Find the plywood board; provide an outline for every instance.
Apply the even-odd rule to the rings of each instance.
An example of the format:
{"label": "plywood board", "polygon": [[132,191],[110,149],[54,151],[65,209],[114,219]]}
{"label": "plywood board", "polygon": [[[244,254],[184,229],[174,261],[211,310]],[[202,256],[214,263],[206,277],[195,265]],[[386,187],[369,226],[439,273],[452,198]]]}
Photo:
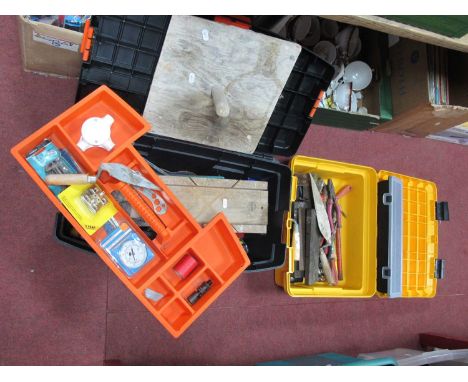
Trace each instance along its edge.
{"label": "plywood board", "polygon": [[[173,16],[171,20],[150,90],[144,113],[144,117],[152,124],[152,132],[156,134],[245,153],[253,153],[255,150],[301,50],[300,45],[247,30],[191,16]],[[221,119],[216,114],[211,94],[212,86],[221,86],[224,90],[230,109],[229,116]]]}

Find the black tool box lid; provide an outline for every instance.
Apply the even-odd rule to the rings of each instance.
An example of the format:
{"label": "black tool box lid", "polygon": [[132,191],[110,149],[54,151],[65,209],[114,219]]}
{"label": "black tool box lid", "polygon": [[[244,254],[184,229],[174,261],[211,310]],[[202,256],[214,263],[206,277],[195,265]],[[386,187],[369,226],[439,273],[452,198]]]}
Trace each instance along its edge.
{"label": "black tool box lid", "polygon": [[[77,95],[77,101],[104,84],[114,90],[139,112],[143,113],[150,87],[170,21],[171,16],[92,16],[91,25],[94,29],[89,60],[82,67]],[[261,138],[254,154],[263,155],[277,155],[289,157],[295,154],[311,123],[310,113],[317,105],[323,91],[327,89],[334,72],[333,67],[306,48],[303,47]],[[255,31],[277,37],[266,31],[254,28]]]}

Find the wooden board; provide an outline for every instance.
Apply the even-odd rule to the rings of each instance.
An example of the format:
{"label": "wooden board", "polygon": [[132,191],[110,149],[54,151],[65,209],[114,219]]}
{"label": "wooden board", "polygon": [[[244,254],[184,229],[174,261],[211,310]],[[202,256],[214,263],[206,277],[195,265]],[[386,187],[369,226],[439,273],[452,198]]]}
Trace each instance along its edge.
{"label": "wooden board", "polygon": [[206,224],[219,212],[223,212],[236,232],[265,234],[268,221],[268,183],[260,181],[251,181],[195,177],[169,176],[161,176],[161,178],[181,202],[190,212],[199,223]]}
{"label": "wooden board", "polygon": [[468,34],[460,38],[451,38],[419,28],[383,18],[378,16],[331,16],[327,15],[322,17],[332,19],[341,22],[363,27],[402,37],[407,38],[426,43],[464,52],[468,52]]}
{"label": "wooden board", "polygon": [[[152,125],[152,132],[156,134],[245,153],[253,153],[255,150],[299,54],[302,49],[298,44],[278,39],[251,31],[191,16],[173,16],[171,20],[153,80],[144,112],[144,116]],[[231,111],[227,118],[221,118],[216,115],[211,94],[212,87],[217,85],[223,87]]]}

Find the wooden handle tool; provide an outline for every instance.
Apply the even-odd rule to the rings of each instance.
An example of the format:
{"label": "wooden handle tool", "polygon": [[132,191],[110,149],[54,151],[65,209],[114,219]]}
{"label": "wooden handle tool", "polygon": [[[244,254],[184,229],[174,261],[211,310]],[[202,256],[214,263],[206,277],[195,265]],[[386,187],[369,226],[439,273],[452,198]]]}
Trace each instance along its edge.
{"label": "wooden handle tool", "polygon": [[45,177],[45,182],[50,185],[64,185],[87,184],[92,184],[97,182],[97,176],[91,176],[87,174],[50,174]]}

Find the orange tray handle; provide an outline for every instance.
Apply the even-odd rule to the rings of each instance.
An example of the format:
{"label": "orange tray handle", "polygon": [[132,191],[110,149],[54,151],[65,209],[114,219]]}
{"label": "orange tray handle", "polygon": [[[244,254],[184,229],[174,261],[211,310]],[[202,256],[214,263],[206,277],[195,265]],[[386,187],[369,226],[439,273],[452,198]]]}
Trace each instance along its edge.
{"label": "orange tray handle", "polygon": [[167,239],[169,235],[168,229],[160,219],[145,203],[140,197],[136,191],[129,185],[125,184],[120,190],[122,194],[137,212],[162,239]]}

